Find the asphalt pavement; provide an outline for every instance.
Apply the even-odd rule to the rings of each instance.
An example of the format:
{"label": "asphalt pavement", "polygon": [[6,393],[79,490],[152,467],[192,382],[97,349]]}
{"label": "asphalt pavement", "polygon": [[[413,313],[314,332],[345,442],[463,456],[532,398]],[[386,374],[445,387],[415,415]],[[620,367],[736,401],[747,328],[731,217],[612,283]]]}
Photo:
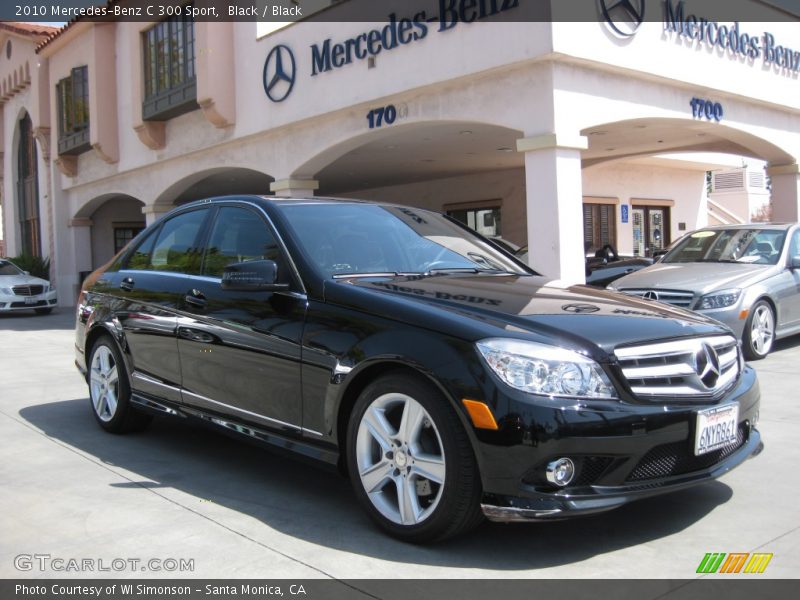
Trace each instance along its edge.
{"label": "asphalt pavement", "polygon": [[[761,429],[765,450],[719,480],[666,496],[644,500],[602,515],[548,523],[502,525],[486,523],[468,535],[438,545],[419,547],[394,541],[375,528],[356,504],[348,482],[340,476],[177,420],[156,419],[146,432],[122,436],[106,434],[93,422],[86,385],[73,365],[74,314],[64,307],[51,316],[0,314],[0,578],[36,577],[349,578],[693,578],[706,552],[770,552],[774,556],[763,574],[728,577],[794,578],[800,571],[800,446],[797,442],[800,413],[800,336],[779,343],[775,353],[755,364],[762,388]],[[73,572],[70,560],[93,561]]]}

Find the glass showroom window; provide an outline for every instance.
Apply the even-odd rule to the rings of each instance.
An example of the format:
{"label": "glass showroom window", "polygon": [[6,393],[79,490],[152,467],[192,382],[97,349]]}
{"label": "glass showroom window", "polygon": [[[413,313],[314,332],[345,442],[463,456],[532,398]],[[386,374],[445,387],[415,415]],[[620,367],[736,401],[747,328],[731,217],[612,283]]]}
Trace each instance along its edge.
{"label": "glass showroom window", "polygon": [[452,208],[447,210],[447,215],[465,224],[482,235],[489,237],[498,236],[502,235],[501,222],[501,211],[500,207],[482,207],[478,208],[464,208],[466,209]]}
{"label": "glass showroom window", "polygon": [[144,229],[144,225],[140,224],[122,224],[120,225],[114,224],[113,228],[114,234],[114,250],[115,254],[119,252],[139,233]]}
{"label": "glass showroom window", "polygon": [[[143,33],[144,100],[143,105],[143,118],[147,120],[165,120],[198,108],[196,100],[195,51],[194,24],[192,18],[184,14],[171,17],[159,23]],[[182,12],[186,12],[186,6]]]}
{"label": "glass showroom window", "polygon": [[584,244],[587,251],[593,252],[608,244],[616,247],[616,206],[612,204],[587,204],[583,204],[584,230]]}
{"label": "glass showroom window", "polygon": [[58,154],[79,154],[90,149],[89,138],[89,105],[88,82],[88,70],[86,65],[72,69],[70,76],[58,81],[56,88],[59,124]]}

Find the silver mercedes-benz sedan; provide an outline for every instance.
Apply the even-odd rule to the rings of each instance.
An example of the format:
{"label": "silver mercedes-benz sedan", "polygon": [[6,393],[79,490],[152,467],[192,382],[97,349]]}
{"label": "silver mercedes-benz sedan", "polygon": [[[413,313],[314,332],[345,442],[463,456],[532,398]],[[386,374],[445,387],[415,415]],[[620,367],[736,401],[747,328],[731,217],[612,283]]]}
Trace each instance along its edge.
{"label": "silver mercedes-benz sedan", "polygon": [[658,263],[616,280],[609,289],[693,310],[713,318],[729,326],[742,341],[744,353],[749,360],[764,358],[772,348],[774,340],[800,332],[800,223],[768,224],[756,223],[739,225],[708,227],[684,236]]}

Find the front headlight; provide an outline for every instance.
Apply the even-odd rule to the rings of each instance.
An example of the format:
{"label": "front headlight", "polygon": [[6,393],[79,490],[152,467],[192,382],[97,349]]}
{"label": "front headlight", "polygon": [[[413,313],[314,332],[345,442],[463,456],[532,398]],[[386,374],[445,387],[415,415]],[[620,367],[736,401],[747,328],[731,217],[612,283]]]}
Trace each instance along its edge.
{"label": "front headlight", "polygon": [[577,397],[614,399],[619,397],[605,373],[596,362],[575,352],[557,347],[526,341],[503,338],[493,338],[478,342],[477,347],[489,366],[506,384],[521,391],[538,394]]}
{"label": "front headlight", "polygon": [[740,298],[742,290],[737,288],[738,289],[730,289],[713,292],[702,297],[697,307],[699,309],[714,309],[725,308],[734,305]]}
{"label": "front headlight", "polygon": [[14,295],[11,289],[9,288],[0,288],[0,294],[11,296],[13,296]]}

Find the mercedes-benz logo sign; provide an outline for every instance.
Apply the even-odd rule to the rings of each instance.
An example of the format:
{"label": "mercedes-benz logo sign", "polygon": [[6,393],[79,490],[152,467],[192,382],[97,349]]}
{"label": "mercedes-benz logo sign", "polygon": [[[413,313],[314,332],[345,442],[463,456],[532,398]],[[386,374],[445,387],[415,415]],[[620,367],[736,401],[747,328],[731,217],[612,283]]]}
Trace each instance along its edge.
{"label": "mercedes-benz logo sign", "polygon": [[566,304],[561,307],[563,311],[578,314],[593,313],[599,311],[600,309],[598,306],[590,304],[582,304],[576,303],[574,304]]}
{"label": "mercedes-benz logo sign", "polygon": [[269,99],[274,102],[282,102],[291,92],[294,85],[296,73],[296,65],[294,56],[290,48],[280,43],[271,50],[266,59],[263,72],[263,84],[265,92]]}
{"label": "mercedes-benz logo sign", "polygon": [[721,373],[721,369],[718,355],[715,349],[707,343],[703,343],[695,354],[695,371],[705,387],[709,389],[713,389],[717,383]]}
{"label": "mercedes-benz logo sign", "polygon": [[657,291],[652,290],[648,290],[642,294],[642,298],[645,299],[649,300],[658,301],[659,299],[659,295]]}
{"label": "mercedes-benz logo sign", "polygon": [[624,37],[629,37],[634,35],[643,21],[645,13],[645,0],[598,0],[604,18],[613,31]]}

